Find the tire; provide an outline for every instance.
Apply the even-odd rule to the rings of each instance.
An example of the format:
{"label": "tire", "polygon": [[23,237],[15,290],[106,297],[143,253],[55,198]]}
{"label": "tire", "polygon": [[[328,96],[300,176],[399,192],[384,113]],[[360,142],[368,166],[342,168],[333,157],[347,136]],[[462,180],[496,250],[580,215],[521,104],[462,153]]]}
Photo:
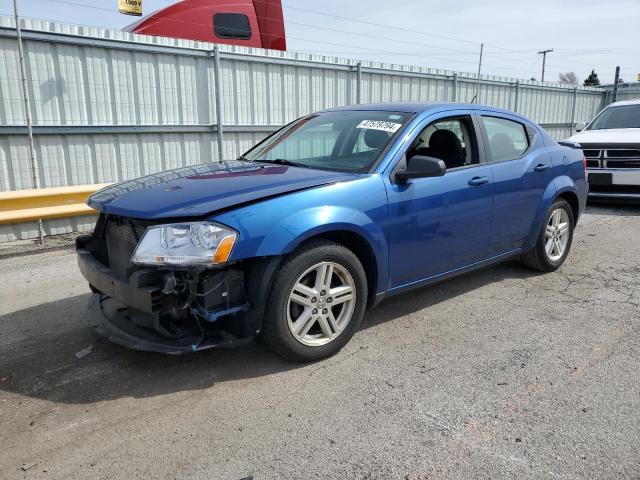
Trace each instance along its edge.
{"label": "tire", "polygon": [[[557,270],[564,262],[570,250],[573,238],[575,221],[574,220],[573,212],[568,202],[563,199],[557,199],[550,207],[545,217],[545,221],[533,248],[521,257],[522,261],[527,267],[544,272],[551,272]],[[566,243],[558,228],[553,226],[554,215],[558,215],[560,220],[559,225],[567,224],[566,237]],[[553,243],[553,238],[552,230],[555,228],[556,237],[559,243],[551,248],[551,254],[546,247],[551,239]],[[564,243],[564,248],[558,250]]]}
{"label": "tire", "polygon": [[[286,258],[276,276],[269,293],[263,321],[262,338],[273,351],[289,360],[299,362],[312,362],[334,355],[349,341],[362,322],[367,301],[367,278],[362,264],[354,253],[340,244],[324,240],[313,240],[304,244]],[[329,278],[330,288],[326,289],[327,281],[320,281],[322,276]],[[354,294],[350,300],[349,287]]]}

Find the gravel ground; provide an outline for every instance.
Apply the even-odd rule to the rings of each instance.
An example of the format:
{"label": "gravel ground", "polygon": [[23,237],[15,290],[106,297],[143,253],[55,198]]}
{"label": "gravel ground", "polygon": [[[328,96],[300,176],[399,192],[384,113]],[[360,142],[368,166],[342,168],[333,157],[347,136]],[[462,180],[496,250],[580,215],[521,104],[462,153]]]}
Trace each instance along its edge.
{"label": "gravel ground", "polygon": [[[77,270],[73,253],[62,251],[0,260],[0,478],[83,478],[278,479],[428,479],[457,478],[579,479],[640,478],[640,207],[592,207],[582,219],[567,264],[555,274],[539,275],[511,262],[392,298],[368,313],[361,330],[340,354],[323,362],[302,366],[284,362],[257,342],[242,348],[175,357],[130,351],[97,339],[85,324],[88,289]],[[91,345],[92,353],[80,359],[75,354]]]}

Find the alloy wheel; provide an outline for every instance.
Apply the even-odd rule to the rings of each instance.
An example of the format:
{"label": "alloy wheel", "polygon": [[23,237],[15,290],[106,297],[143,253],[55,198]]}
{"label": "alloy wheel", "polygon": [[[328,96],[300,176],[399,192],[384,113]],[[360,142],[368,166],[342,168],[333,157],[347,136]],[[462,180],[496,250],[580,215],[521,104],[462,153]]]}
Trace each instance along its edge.
{"label": "alloy wheel", "polygon": [[351,321],[356,303],[356,290],[355,283],[350,273],[340,264],[333,262],[321,262],[309,268],[299,277],[290,291],[287,306],[287,318],[288,326],[295,339],[306,346],[321,346],[333,341],[347,326]]}
{"label": "alloy wheel", "polygon": [[545,232],[545,251],[547,256],[551,261],[555,262],[561,259],[566,250],[570,234],[570,222],[568,214],[563,208],[557,208],[551,215],[547,224]]}

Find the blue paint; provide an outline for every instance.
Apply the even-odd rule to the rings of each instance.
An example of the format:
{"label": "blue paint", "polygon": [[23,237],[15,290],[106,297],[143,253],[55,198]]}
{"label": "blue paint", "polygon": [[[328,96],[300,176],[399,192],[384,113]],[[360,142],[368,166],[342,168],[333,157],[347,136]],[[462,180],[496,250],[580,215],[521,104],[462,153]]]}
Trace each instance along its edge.
{"label": "blue paint", "polygon": [[[550,204],[561,194],[576,195],[582,212],[585,204],[588,187],[583,171],[581,151],[559,145],[536,124],[518,114],[484,106],[461,104],[394,103],[343,107],[335,110],[370,110],[408,113],[413,114],[369,173],[347,173],[289,166],[238,161],[185,168],[115,185],[95,194],[88,202],[92,207],[111,214],[151,220],[186,218],[206,218],[225,224],[240,233],[231,257],[232,261],[287,254],[310,237],[338,230],[358,236],[370,245],[377,266],[376,293],[395,292],[498,261],[532,248]],[[464,114],[477,120],[484,115],[514,120],[526,126],[531,133],[531,146],[522,157],[497,163],[485,163],[488,157],[479,120],[475,123],[479,144],[480,164],[450,171],[441,177],[414,179],[403,185],[393,182],[392,172],[422,128],[437,119]],[[474,178],[482,178],[480,187],[468,184]]]}

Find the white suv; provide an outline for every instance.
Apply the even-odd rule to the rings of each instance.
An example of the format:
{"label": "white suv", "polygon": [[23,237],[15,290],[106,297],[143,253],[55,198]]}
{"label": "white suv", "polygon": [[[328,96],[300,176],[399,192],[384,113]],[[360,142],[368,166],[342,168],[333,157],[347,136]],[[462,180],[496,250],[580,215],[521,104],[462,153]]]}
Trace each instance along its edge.
{"label": "white suv", "polygon": [[580,144],[586,157],[589,176],[589,198],[627,199],[640,199],[640,99],[617,102],[610,104],[597,115],[594,120],[583,129],[578,126],[578,133],[569,139]]}

